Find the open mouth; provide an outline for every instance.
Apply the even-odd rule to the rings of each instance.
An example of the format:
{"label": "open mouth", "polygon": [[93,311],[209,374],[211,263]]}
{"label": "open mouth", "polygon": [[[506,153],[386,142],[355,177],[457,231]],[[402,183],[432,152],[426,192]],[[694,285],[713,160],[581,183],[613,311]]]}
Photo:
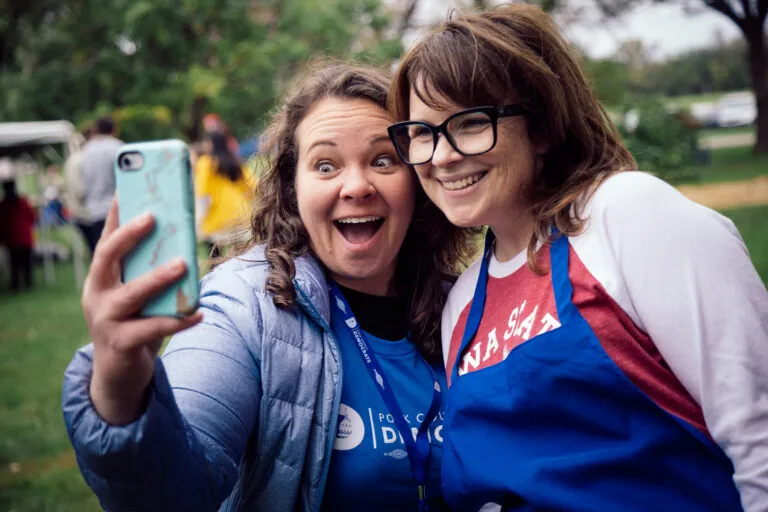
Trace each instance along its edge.
{"label": "open mouth", "polygon": [[372,216],[365,217],[351,217],[337,220],[333,223],[346,241],[352,244],[364,244],[373,238],[385,221],[384,217]]}
{"label": "open mouth", "polygon": [[470,187],[476,183],[480,181],[487,175],[487,171],[483,171],[461,179],[451,181],[439,180],[441,184],[445,189],[453,191],[465,189]]}

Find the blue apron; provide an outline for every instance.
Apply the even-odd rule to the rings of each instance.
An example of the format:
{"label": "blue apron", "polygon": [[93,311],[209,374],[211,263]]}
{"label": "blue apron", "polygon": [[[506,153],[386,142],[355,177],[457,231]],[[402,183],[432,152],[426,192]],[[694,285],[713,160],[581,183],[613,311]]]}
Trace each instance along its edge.
{"label": "blue apron", "polygon": [[561,327],[535,337],[513,349],[502,363],[459,376],[457,370],[463,354],[478,328],[484,305],[492,234],[488,234],[486,250],[461,347],[455,362],[446,404],[442,472],[444,497],[453,511],[476,511],[489,502],[499,504],[502,510],[531,511],[699,511],[726,512],[742,510],[731,463],[717,445],[692,425],[667,413],[637,388],[605,352],[592,329],[572,302],[573,291],[568,272],[569,244],[567,237],[558,235],[551,248],[551,270],[553,287]]}

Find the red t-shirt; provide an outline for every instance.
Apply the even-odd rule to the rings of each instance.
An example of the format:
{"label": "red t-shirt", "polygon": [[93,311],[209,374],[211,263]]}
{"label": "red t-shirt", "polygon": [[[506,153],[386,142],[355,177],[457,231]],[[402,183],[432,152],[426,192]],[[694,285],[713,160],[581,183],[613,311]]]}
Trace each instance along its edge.
{"label": "red t-shirt", "polygon": [[0,202],[0,244],[4,244],[11,248],[32,248],[34,245],[34,239],[33,234],[35,219],[35,212],[27,200],[23,197],[19,197],[15,200],[11,200],[5,199]]}

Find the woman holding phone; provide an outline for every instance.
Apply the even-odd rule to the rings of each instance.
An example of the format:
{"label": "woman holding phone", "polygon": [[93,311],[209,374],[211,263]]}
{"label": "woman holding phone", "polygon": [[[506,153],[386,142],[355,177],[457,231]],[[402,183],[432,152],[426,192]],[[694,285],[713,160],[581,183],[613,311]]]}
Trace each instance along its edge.
{"label": "woman holding phone", "polygon": [[[106,510],[410,510],[439,509],[442,426],[441,394],[445,381],[440,360],[439,317],[445,298],[444,285],[469,247],[465,232],[452,226],[424,196],[410,170],[400,163],[387,136],[387,79],[376,70],[335,63],[310,73],[285,100],[271,124],[266,152],[272,164],[259,181],[252,224],[253,246],[238,257],[225,262],[202,280],[200,311],[187,318],[135,318],[143,302],[185,273],[182,265],[172,264],[126,284],[120,283],[120,260],[152,227],[151,217],[119,226],[113,208],[83,291],[83,305],[93,343],[77,353],[65,375],[63,405],[65,420],[84,477]],[[161,359],[155,357],[164,337],[175,333]]]}
{"label": "woman holding phone", "polygon": [[391,99],[395,117],[403,121],[390,127],[390,134],[402,160],[412,165],[429,198],[459,227],[489,226],[484,255],[463,273],[451,291],[443,316],[442,335],[450,387],[447,397],[442,485],[447,503],[455,510],[702,511],[765,510],[768,489],[768,295],[731,220],[689,200],[663,181],[639,171],[589,87],[572,52],[552,20],[537,7],[515,4],[480,14],[461,14],[445,22],[413,47],[396,72]]}

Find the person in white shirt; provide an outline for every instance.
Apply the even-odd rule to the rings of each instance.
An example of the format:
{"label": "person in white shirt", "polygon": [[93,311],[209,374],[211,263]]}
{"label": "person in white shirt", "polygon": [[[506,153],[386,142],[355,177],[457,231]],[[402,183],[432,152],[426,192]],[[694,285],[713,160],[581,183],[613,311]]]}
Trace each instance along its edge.
{"label": "person in white shirt", "polygon": [[92,254],[101,235],[115,190],[114,161],[117,153],[123,142],[115,136],[118,131],[115,123],[111,117],[105,116],[96,121],[94,133],[83,148],[82,157],[84,191],[83,204],[87,210],[90,222],[88,243]]}
{"label": "person in white shirt", "polygon": [[85,136],[78,134],[72,139],[69,145],[69,155],[64,164],[64,178],[65,184],[64,197],[66,205],[69,210],[72,223],[77,227],[86,242],[89,238],[90,218],[87,209],[83,203],[85,190],[85,184],[83,180],[83,158],[82,145],[86,142],[87,130]]}

